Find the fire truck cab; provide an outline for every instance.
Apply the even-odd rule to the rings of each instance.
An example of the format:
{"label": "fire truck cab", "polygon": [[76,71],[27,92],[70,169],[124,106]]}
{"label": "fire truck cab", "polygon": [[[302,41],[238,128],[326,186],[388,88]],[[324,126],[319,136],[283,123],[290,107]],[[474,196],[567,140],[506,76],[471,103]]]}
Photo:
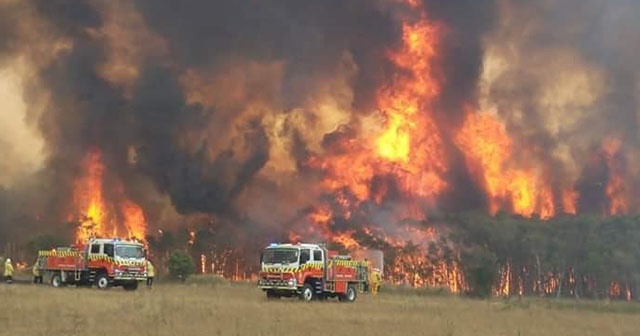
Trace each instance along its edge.
{"label": "fire truck cab", "polygon": [[358,292],[364,292],[369,290],[369,280],[370,264],[366,260],[362,261],[355,260],[347,255],[340,256],[336,251],[328,250],[323,244],[272,244],[266,247],[260,256],[261,269],[258,282],[258,287],[265,291],[268,299],[276,299],[282,297],[293,297],[298,296],[301,300],[308,301],[333,297],[337,297],[341,301],[351,302],[355,301]]}
{"label": "fire truck cab", "polygon": [[136,241],[116,239],[92,239],[84,244],[78,244],[67,247],[63,247],[48,251],[39,251],[36,267],[42,272],[50,274],[51,278],[51,284],[55,287],[66,285],[91,286],[95,284],[98,288],[103,289],[113,286],[121,286],[127,290],[136,290],[139,282],[147,279],[144,245]]}

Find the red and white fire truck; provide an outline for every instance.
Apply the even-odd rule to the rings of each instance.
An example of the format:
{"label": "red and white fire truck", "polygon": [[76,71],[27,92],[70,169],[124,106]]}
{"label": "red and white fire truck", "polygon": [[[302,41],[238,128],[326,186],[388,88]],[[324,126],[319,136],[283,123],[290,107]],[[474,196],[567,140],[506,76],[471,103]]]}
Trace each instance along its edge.
{"label": "red and white fire truck", "polygon": [[266,247],[261,254],[261,270],[259,274],[258,287],[266,292],[267,298],[272,299],[298,296],[302,300],[307,301],[332,297],[338,297],[340,301],[350,302],[355,301],[358,292],[365,292],[370,289],[369,274],[371,270],[370,262],[363,260],[355,260],[347,255],[338,255],[337,251],[328,250],[323,244],[272,244]]}
{"label": "red and white fire truck", "polygon": [[51,278],[51,284],[55,287],[66,285],[91,286],[95,284],[97,288],[104,289],[114,286],[121,286],[126,290],[133,290],[137,289],[139,282],[147,279],[144,245],[136,241],[123,240],[117,239],[92,239],[83,244],[77,244],[66,247],[62,247],[51,250],[39,251],[36,266],[42,274],[49,274]]}

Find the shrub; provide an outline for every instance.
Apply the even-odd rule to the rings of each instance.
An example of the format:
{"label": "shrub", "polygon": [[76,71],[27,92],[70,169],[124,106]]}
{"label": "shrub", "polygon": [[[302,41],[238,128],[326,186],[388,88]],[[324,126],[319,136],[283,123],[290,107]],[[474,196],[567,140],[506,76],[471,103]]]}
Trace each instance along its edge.
{"label": "shrub", "polygon": [[464,254],[462,260],[462,264],[469,287],[468,295],[473,297],[486,298],[491,296],[492,285],[496,280],[497,276],[496,265],[496,258],[493,253],[479,249],[475,249]]}
{"label": "shrub", "polygon": [[170,256],[168,262],[169,273],[173,278],[181,280],[183,283],[195,270],[195,265],[190,255],[186,252],[182,250],[175,250]]}

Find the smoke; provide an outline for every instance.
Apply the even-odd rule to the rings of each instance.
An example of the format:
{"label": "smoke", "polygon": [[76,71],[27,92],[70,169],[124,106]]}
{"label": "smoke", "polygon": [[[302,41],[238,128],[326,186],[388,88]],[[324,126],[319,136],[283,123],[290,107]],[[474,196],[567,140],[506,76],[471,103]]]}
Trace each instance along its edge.
{"label": "smoke", "polygon": [[607,1],[500,1],[497,25],[485,39],[484,67],[480,84],[481,105],[484,110],[494,110],[506,121],[510,134],[515,137],[519,147],[528,149],[517,160],[524,165],[535,165],[532,160],[550,167],[553,184],[574,183],[581,178],[581,198],[602,199],[598,204],[585,200],[579,203],[592,203],[582,209],[597,212],[604,206],[603,190],[607,183],[606,168],[600,175],[592,172],[602,168],[588,166],[604,141],[612,137],[622,140],[627,148],[623,154],[630,164],[636,161],[638,144],[637,132],[638,122],[638,59],[633,56],[638,50],[640,5],[634,1]]}
{"label": "smoke", "polygon": [[[93,149],[99,149],[110,177],[123,183],[126,196],[141,204],[153,225],[162,226],[186,214],[207,213],[256,236],[265,231],[286,234],[323,201],[339,209],[341,199],[323,185],[326,167],[316,163],[326,157],[342,157],[355,165],[363,161],[348,150],[371,150],[362,142],[381,131],[384,123],[376,96],[407,72],[389,60],[389,55],[403,45],[403,24],[424,19],[419,9],[399,0],[334,0],[200,1],[162,2],[152,1],[68,2],[0,0],[0,69],[13,69],[21,90],[2,90],[25,104],[1,115],[2,126],[24,124],[0,135],[0,148],[8,159],[0,165],[0,185],[34,173],[38,183],[14,185],[2,193],[2,203],[15,194],[27,195],[24,204],[42,187],[39,213],[47,214],[39,225],[56,225],[68,217],[74,182],[81,173],[83,158]],[[572,187],[580,192],[580,211],[601,211],[607,201],[604,195],[612,170],[624,175],[631,190],[637,181],[639,92],[637,49],[640,45],[639,5],[632,0],[598,1],[424,1],[425,17],[438,29],[437,56],[432,67],[440,88],[429,111],[442,139],[448,189],[433,199],[419,200],[417,212],[487,209],[483,186],[471,176],[464,155],[453,140],[470,110],[492,111],[503,122],[516,150],[507,165],[538,170],[556,188]],[[399,174],[414,174],[391,169],[389,174],[369,176],[355,182],[380,199],[359,204],[356,215],[346,212],[334,227],[338,230],[357,229],[362,222],[388,222],[415,214],[408,196],[401,193]],[[618,138],[623,144],[612,168],[601,158],[604,138]],[[11,213],[29,213],[32,207],[11,206]],[[16,128],[37,129],[37,140]],[[354,195],[341,195],[353,202]],[[9,212],[4,205],[0,217]]]}

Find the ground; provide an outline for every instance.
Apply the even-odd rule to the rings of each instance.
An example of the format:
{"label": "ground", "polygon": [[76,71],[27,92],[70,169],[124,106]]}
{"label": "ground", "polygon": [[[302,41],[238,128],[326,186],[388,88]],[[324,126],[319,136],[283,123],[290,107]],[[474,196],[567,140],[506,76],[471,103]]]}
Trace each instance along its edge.
{"label": "ground", "polygon": [[15,284],[11,285],[0,284],[0,335],[182,335],[438,335],[639,335],[640,302],[605,302],[543,299],[475,300],[443,295],[427,295],[423,292],[394,290],[381,293],[377,296],[360,295],[355,303],[340,303],[336,301],[304,303],[294,299],[285,299],[275,302],[267,301],[263,293],[250,284],[198,281],[185,284],[159,284],[150,290],[141,287],[137,292],[126,292],[120,288],[106,290],[71,288],[56,289],[46,285]]}

